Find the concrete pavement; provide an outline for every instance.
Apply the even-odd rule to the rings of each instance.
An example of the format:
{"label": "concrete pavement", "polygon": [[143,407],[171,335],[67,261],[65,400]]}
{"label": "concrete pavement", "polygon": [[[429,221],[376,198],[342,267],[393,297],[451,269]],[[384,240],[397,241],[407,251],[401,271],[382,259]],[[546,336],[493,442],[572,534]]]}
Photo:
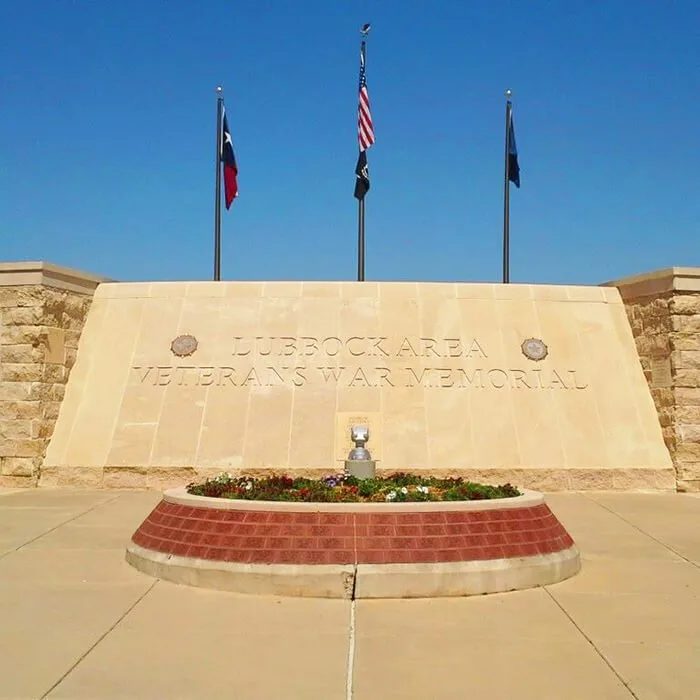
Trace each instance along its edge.
{"label": "concrete pavement", "polygon": [[463,599],[359,601],[266,598],[194,589],[156,581],[135,571],[124,562],[124,544],[160,496],[151,492],[37,490],[0,493],[0,699],[209,699],[213,698],[314,700],[459,699],[467,698],[561,700],[691,700],[700,694],[700,497],[680,494],[552,494],[547,501],[581,547],[584,568],[575,578],[543,589]]}

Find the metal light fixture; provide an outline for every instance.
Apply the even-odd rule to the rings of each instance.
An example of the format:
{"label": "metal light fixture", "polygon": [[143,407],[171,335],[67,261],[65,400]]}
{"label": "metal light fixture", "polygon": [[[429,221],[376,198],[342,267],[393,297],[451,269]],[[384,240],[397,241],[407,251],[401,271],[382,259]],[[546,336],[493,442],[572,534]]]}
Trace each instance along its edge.
{"label": "metal light fixture", "polygon": [[356,425],[351,427],[350,434],[352,440],[356,446],[349,453],[348,458],[345,462],[345,469],[347,473],[358,478],[370,478],[374,477],[376,469],[376,462],[371,459],[371,454],[365,446],[369,439],[369,430],[368,426],[362,425]]}
{"label": "metal light fixture", "polygon": [[365,446],[369,439],[369,430],[367,426],[361,425],[351,426],[351,440],[355,443],[355,447],[350,452],[348,458],[350,460],[368,460],[372,458]]}

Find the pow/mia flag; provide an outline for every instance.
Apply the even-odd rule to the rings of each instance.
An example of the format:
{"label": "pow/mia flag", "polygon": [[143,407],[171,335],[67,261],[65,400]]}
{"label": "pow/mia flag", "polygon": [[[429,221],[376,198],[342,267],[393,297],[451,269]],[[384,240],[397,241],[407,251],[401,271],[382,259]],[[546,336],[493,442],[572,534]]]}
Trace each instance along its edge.
{"label": "pow/mia flag", "polygon": [[356,180],[354,192],[354,197],[359,200],[363,200],[370,188],[370,184],[367,160],[366,151],[362,150],[359,154],[355,172],[356,176]]}

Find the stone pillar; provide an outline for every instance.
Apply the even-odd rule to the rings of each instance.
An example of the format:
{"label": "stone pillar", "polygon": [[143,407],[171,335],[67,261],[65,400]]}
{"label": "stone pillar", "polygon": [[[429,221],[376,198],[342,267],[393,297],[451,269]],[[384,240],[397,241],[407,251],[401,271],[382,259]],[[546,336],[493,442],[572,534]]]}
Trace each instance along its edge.
{"label": "stone pillar", "polygon": [[654,399],[666,444],[671,454],[677,472],[677,487],[679,491],[700,491],[700,268],[681,268],[675,267],[606,283],[618,288],[625,304],[642,366]]}
{"label": "stone pillar", "polygon": [[36,486],[41,466],[55,423],[69,373],[75,361],[79,339],[95,288],[103,279],[94,276],[41,262],[0,263],[0,487],[17,487]]}

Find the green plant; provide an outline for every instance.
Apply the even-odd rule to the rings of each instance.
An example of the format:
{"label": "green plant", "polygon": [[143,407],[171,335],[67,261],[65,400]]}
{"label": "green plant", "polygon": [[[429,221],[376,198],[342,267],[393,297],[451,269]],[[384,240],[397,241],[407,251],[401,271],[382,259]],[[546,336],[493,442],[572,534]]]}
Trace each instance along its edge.
{"label": "green plant", "polygon": [[344,474],[335,474],[316,479],[275,474],[260,478],[222,474],[198,484],[193,482],[187,486],[188,494],[220,498],[267,501],[318,502],[366,502],[457,501],[508,498],[520,495],[520,491],[509,484],[496,486],[467,482],[460,478],[440,478],[398,472],[384,477],[361,479]]}

